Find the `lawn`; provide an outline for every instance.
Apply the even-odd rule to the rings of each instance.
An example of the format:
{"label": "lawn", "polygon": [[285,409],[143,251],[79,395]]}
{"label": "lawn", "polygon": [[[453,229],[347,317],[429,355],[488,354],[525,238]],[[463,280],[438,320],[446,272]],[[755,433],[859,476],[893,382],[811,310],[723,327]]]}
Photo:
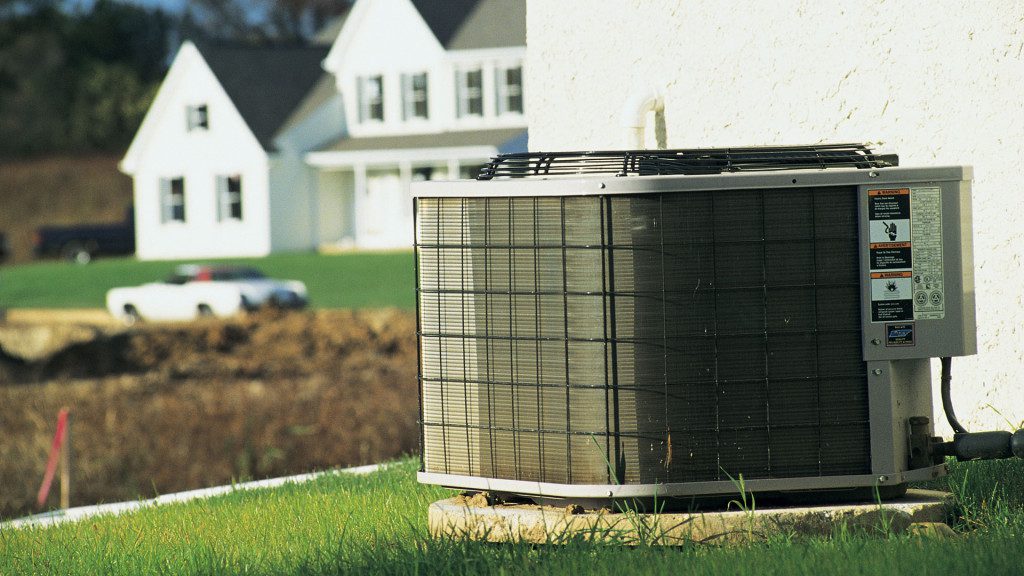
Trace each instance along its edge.
{"label": "lawn", "polygon": [[386,574],[607,574],[611,575],[665,573],[708,574],[1019,574],[1024,550],[1024,461],[955,464],[947,486],[958,496],[953,526],[962,534],[946,540],[901,535],[859,534],[801,541],[784,538],[732,548],[697,545],[670,549],[642,546],[628,548],[579,542],[557,546],[495,545],[461,541],[432,541],[426,534],[426,505],[450,492],[415,483],[415,460],[403,460],[381,473],[364,476],[327,476],[307,484],[243,493],[140,511],[126,516],[101,518],[44,529],[0,530],[0,574],[42,573],[295,574],[381,573]]}
{"label": "lawn", "polygon": [[[371,308],[388,307],[413,308],[415,279],[412,252],[349,253],[330,255],[310,253],[278,254],[256,259],[207,260],[211,262],[233,263],[257,266],[271,277],[303,280],[307,285],[312,306],[322,308]],[[142,262],[129,258],[101,259],[84,266],[55,261],[0,267],[0,308],[99,308],[104,306],[105,292],[111,288],[160,280],[170,275],[174,266],[183,262],[157,261]]]}

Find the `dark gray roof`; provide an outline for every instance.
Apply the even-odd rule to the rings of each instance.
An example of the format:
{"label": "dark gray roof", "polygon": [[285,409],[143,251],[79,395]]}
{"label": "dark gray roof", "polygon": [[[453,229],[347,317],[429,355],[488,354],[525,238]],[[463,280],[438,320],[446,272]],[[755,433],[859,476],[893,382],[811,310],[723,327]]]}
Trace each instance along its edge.
{"label": "dark gray roof", "polygon": [[339,35],[351,10],[346,10],[345,12],[331,19],[320,29],[316,32],[311,40],[312,44],[329,46],[333,44]]}
{"label": "dark gray roof", "polygon": [[376,150],[434,148],[470,146],[496,146],[499,152],[526,152],[526,129],[520,128],[511,129],[500,129],[419,134],[395,136],[352,138],[343,138],[321,149],[323,151],[353,152],[357,151]]}
{"label": "dark gray roof", "polygon": [[463,22],[459,29],[452,37],[446,48],[456,50],[503,47],[526,46],[526,0],[480,0],[475,8]]}
{"label": "dark gray roof", "polygon": [[277,46],[255,47],[225,44],[196,44],[199,51],[264,149],[270,151],[274,149],[272,141],[278,131],[324,74],[321,63],[330,48],[325,46]]}
{"label": "dark gray roof", "polygon": [[525,46],[525,0],[412,0],[412,2],[441,44],[447,49],[462,49],[513,46]]}

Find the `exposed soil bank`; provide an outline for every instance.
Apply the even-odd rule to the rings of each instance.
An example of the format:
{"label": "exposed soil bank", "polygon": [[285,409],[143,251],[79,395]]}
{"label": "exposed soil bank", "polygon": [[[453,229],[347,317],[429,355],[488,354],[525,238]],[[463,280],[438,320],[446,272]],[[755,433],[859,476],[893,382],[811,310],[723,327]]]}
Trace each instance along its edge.
{"label": "exposed soil bank", "polygon": [[381,311],[324,311],[284,314],[267,313],[235,320],[166,325],[146,325],[130,329],[77,325],[55,329],[69,335],[64,346],[50,341],[51,353],[27,357],[0,349],[0,487],[0,517],[28,513],[43,473],[57,411],[64,405],[72,411],[74,444],[72,505],[114,501],[230,482],[235,479],[277,476],[324,468],[371,463],[417,449],[416,355],[413,314],[385,309]]}

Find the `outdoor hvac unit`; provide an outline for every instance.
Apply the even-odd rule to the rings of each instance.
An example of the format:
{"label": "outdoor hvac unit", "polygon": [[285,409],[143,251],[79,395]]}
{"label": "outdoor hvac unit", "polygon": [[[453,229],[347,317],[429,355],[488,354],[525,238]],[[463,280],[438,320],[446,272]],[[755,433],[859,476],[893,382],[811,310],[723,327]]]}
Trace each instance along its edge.
{"label": "outdoor hvac unit", "polygon": [[422,482],[463,489],[577,501],[735,495],[741,474],[747,490],[765,492],[873,490],[897,494],[908,483],[944,474],[942,458],[924,450],[931,440],[932,398],[929,358],[973,354],[975,346],[969,167],[907,168],[858,144],[801,147],[518,154],[498,156],[472,181],[428,182],[414,185],[421,404]]}

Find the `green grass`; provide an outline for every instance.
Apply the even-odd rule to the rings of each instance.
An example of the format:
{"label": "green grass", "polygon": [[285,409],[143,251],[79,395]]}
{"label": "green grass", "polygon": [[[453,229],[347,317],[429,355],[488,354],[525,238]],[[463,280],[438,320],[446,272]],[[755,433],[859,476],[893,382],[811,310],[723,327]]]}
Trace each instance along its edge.
{"label": "green grass", "polygon": [[[309,253],[278,254],[256,259],[224,259],[203,261],[255,265],[270,277],[302,280],[307,284],[312,307],[329,308],[359,308],[396,307],[410,309],[414,307],[414,268],[412,252],[382,252],[327,255]],[[127,258],[115,259],[100,259],[84,267],[55,260],[0,268],[0,308],[103,308],[106,291],[113,287],[134,285],[165,279],[176,265],[185,262],[153,261],[142,262]]]}
{"label": "green grass", "polygon": [[498,545],[461,541],[434,541],[426,536],[426,505],[450,492],[415,484],[415,462],[407,459],[381,473],[362,477],[332,475],[304,485],[233,494],[207,500],[143,510],[126,516],[100,518],[44,529],[0,530],[0,574],[44,573],[65,574],[212,574],[231,573],[254,574],[574,574],[796,574],[1019,574],[1024,548],[1024,461],[955,464],[948,483],[959,499],[954,526],[966,534],[947,540],[895,535],[853,534],[801,541],[779,538],[764,543],[728,548],[699,545],[668,549],[640,546],[630,548],[574,542],[563,546]]}

